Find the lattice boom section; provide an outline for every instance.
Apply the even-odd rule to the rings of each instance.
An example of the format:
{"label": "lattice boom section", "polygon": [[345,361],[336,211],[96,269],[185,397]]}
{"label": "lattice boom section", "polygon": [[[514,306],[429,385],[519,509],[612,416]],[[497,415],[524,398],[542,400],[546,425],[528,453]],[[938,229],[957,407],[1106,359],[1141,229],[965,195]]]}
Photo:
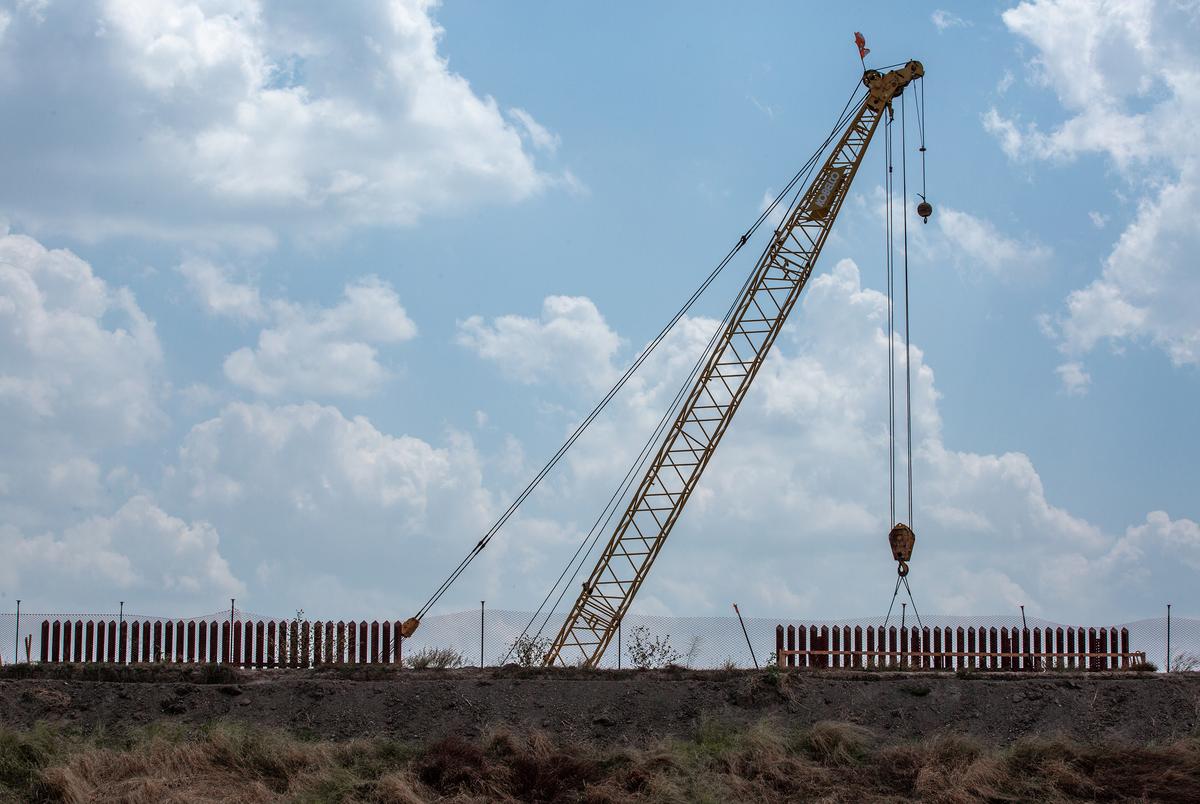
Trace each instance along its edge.
{"label": "lattice boom section", "polygon": [[678,517],[810,275],[881,115],[864,104],[783,226],[779,230],[691,392],[555,641],[549,662],[596,664]]}

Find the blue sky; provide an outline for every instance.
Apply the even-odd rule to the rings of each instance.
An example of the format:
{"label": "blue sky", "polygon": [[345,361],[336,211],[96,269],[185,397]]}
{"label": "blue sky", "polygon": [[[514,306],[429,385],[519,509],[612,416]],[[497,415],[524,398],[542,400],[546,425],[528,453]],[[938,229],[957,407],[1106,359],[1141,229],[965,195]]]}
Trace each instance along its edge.
{"label": "blue sky", "polygon": [[[918,547],[912,581],[922,607],[948,614],[1006,612],[1022,602],[1049,619],[1130,618],[1197,609],[1200,302],[1194,210],[1200,192],[1195,4],[1066,0],[992,4],[820,7],[675,3],[620,7],[399,1],[344,8],[246,1],[113,3],[0,2],[0,345],[0,555],[0,594],[43,608],[104,609],[120,598],[147,612],[202,613],[235,594],[248,610],[343,615],[414,610],[822,139],[860,73],[851,35],[865,32],[874,65],[919,58],[927,68],[929,225],[910,219]],[[732,599],[760,615],[837,617],[875,614],[888,603],[885,350],[881,333],[883,148],[875,143],[807,291],[636,605],[646,613],[725,614]],[[486,598],[507,609],[535,605],[606,498],[751,263],[741,257],[696,308],[645,373],[444,601],[448,610]]]}

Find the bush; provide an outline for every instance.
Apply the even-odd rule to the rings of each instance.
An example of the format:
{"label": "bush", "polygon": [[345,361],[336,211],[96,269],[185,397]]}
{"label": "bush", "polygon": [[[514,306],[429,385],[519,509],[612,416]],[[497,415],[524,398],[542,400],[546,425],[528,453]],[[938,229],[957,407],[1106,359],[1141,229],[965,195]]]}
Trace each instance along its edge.
{"label": "bush", "polygon": [[523,667],[541,666],[544,662],[551,645],[551,640],[546,637],[540,637],[525,635],[520,635],[509,647],[508,655],[515,663]]}
{"label": "bush", "polygon": [[463,654],[450,648],[425,648],[405,659],[405,664],[409,667],[415,669],[444,669],[461,667],[466,663]]}
{"label": "bush", "polygon": [[652,637],[647,626],[637,626],[632,631],[632,640],[628,650],[632,664],[638,669],[660,669],[678,663],[681,658],[680,654],[674,650],[669,640],[669,635],[658,637]]}
{"label": "bush", "polygon": [[1170,672],[1196,672],[1200,671],[1200,655],[1193,653],[1181,653],[1175,656],[1171,663],[1170,668]]}
{"label": "bush", "polygon": [[1156,664],[1150,661],[1144,660],[1131,663],[1130,668],[1131,670],[1141,672],[1157,672],[1158,668]]}

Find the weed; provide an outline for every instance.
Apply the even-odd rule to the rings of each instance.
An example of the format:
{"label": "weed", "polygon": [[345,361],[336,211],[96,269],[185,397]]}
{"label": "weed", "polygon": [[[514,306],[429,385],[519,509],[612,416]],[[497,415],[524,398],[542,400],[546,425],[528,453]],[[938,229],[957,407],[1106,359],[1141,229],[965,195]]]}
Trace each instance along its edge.
{"label": "weed", "polygon": [[1186,653],[1182,652],[1177,654],[1171,662],[1170,667],[1170,672],[1200,672],[1200,655],[1193,653]]}
{"label": "weed", "polygon": [[427,647],[406,658],[405,663],[408,667],[415,669],[445,669],[462,667],[465,663],[465,658],[462,653],[449,648],[437,648]]}
{"label": "weed", "polygon": [[552,643],[548,637],[538,637],[525,634],[520,636],[510,645],[508,654],[515,663],[522,667],[542,666]]}
{"label": "weed", "polygon": [[682,657],[674,649],[671,644],[669,635],[658,637],[652,637],[648,628],[644,626],[637,626],[632,630],[629,654],[634,667],[641,669],[661,669],[678,663]]}

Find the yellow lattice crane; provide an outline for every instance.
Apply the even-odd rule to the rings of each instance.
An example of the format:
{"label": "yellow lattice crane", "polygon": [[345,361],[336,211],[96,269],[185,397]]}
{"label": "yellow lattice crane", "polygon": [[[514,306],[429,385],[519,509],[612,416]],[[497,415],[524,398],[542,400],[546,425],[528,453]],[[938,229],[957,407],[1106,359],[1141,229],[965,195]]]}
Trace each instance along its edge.
{"label": "yellow lattice crane", "polygon": [[[925,73],[921,62],[911,61],[891,71],[864,70],[865,97],[826,142],[837,140],[816,175],[787,212],[705,358],[688,393],[597,562],[545,656],[544,664],[596,666],[617,630],[811,274],[881,120],[892,118],[892,101]],[[415,615],[404,623],[399,635],[406,638],[414,634],[421,620],[509,518],[688,308],[687,304],[640,357]],[[888,538],[903,579],[915,538],[910,527],[899,522]],[[717,268],[721,269],[746,242],[756,223]],[[918,213],[926,218],[932,210],[923,197]],[[860,56],[868,52],[857,33]]]}
{"label": "yellow lattice crane", "polygon": [[[867,95],[818,173],[778,229],[697,380],[545,657],[545,664],[597,665],[678,518],[811,274],[880,120],[891,111],[892,100],[925,72],[920,61],[910,61],[901,68],[885,73],[869,70],[864,73]],[[896,560],[907,561],[912,545],[908,541]]]}

